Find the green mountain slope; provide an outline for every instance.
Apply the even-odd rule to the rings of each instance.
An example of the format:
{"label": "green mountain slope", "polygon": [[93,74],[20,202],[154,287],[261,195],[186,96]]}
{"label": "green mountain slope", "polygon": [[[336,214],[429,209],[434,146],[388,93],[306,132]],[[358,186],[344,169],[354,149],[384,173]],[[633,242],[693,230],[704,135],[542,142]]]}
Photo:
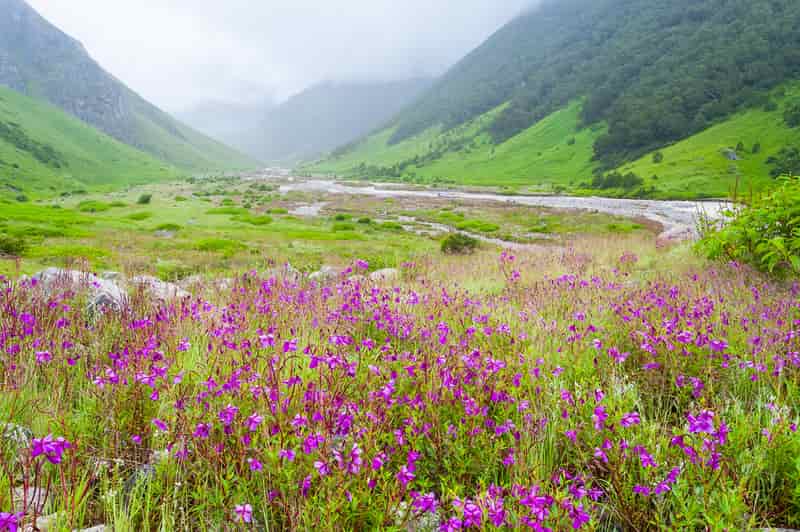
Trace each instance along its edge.
{"label": "green mountain slope", "polygon": [[147,152],[174,165],[196,171],[253,166],[253,161],[241,154],[188,128],[142,98],[100,67],[88,54],[81,44],[52,25],[22,0],[0,0],[0,84],[37,99],[45,100],[122,142]]}
{"label": "green mountain slope", "polygon": [[89,126],[49,104],[32,99],[6,88],[0,87],[0,188],[5,195],[52,193],[90,188],[114,187],[175,178],[181,176],[181,171],[145,153],[120,142]]}
{"label": "green mountain slope", "polygon": [[[742,120],[740,113],[766,107],[775,96],[771,91],[800,77],[800,3],[793,0],[564,0],[550,0],[535,10],[518,17],[457,64],[414,104],[399,114],[387,130],[339,150],[310,170],[382,177],[427,180],[435,179],[483,185],[512,184],[535,186],[602,187],[608,193],[634,195],[725,195],[738,175],[750,180],[748,186],[763,186],[769,182],[768,151],[783,148],[769,140],[789,137],[762,133],[763,162],[751,165],[741,160],[735,169],[724,159],[683,170],[676,160],[669,170],[647,167],[653,153],[685,140],[732,120],[738,124],[727,127],[754,127],[752,120],[778,118],[776,111]],[[608,190],[593,174],[633,169],[644,181],[623,191]],[[704,181],[701,172],[713,172]],[[671,182],[689,177],[688,183]]]}

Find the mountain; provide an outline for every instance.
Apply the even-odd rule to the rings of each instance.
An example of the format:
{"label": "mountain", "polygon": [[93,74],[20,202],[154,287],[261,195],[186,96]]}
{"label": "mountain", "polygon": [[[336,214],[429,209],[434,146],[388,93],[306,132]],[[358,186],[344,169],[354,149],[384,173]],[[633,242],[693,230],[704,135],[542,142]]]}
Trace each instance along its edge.
{"label": "mountain", "polygon": [[126,144],[118,141],[48,103],[33,99],[4,87],[0,87],[0,195],[36,195],[103,187],[123,186],[179,177],[183,174],[174,167]]}
{"label": "mountain", "polygon": [[316,85],[294,96],[266,114],[261,124],[258,155],[262,160],[280,162],[295,162],[314,158],[356,139],[382,126],[403,108],[415,100],[431,83],[430,79],[420,78],[402,81],[359,83],[339,83],[327,82]]}
{"label": "mountain", "polygon": [[[601,189],[613,194],[665,196],[723,195],[737,183],[755,187],[769,186],[771,169],[767,161],[796,139],[795,130],[782,119],[793,107],[794,81],[800,77],[800,2],[788,0],[550,0],[514,19],[451,69],[413,105],[398,114],[386,129],[351,145],[309,170],[412,180],[499,184],[582,190]],[[759,110],[765,127],[738,130],[739,139],[694,137],[730,121],[752,125],[752,114],[742,120],[742,114]],[[687,166],[668,158],[675,143],[697,144],[683,152],[712,162]],[[776,144],[754,136],[765,128],[783,133],[769,136]],[[625,178],[624,171],[655,172]],[[744,165],[744,159],[757,159],[758,164]],[[760,143],[756,154],[750,149]]]}
{"label": "mountain", "polygon": [[259,159],[260,143],[260,130],[263,119],[277,104],[266,97],[263,102],[248,104],[235,103],[222,101],[210,101],[201,103],[187,109],[174,113],[177,118],[188,125],[222,142],[254,157]]}
{"label": "mountain", "polygon": [[80,43],[53,26],[22,0],[0,0],[0,84],[31,97],[47,101],[120,141],[176,166],[193,170],[216,169],[251,166],[253,161],[233,150],[194,131],[143,99],[97,64]]}

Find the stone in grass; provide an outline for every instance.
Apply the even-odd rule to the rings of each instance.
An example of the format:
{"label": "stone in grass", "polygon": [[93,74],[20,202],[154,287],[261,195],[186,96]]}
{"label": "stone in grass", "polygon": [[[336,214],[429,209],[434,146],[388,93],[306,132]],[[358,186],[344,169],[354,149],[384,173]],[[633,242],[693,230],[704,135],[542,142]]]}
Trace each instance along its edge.
{"label": "stone in grass", "polygon": [[84,288],[88,289],[90,295],[87,310],[91,313],[109,310],[115,312],[120,312],[127,301],[127,295],[115,282],[82,272],[57,268],[49,268],[34,275],[31,279],[48,294],[52,294],[58,290],[68,289],[77,290]]}
{"label": "stone in grass", "polygon": [[384,269],[378,270],[370,274],[369,278],[373,281],[395,281],[400,278],[400,274],[399,270],[392,268],[388,268]]}
{"label": "stone in grass", "polygon": [[321,267],[318,271],[314,272],[309,275],[309,280],[322,281],[328,281],[337,278],[340,272],[334,267],[325,265]]}
{"label": "stone in grass", "polygon": [[436,511],[435,513],[427,512],[422,513],[413,511],[409,516],[409,506],[407,502],[403,501],[393,508],[392,512],[396,526],[401,527],[408,532],[434,532],[439,530],[442,524],[440,515]]}
{"label": "stone in grass", "polygon": [[162,281],[154,277],[148,276],[136,276],[131,281],[133,285],[144,288],[152,297],[161,301],[167,301],[175,299],[183,299],[191,296],[188,291],[175,284]]}

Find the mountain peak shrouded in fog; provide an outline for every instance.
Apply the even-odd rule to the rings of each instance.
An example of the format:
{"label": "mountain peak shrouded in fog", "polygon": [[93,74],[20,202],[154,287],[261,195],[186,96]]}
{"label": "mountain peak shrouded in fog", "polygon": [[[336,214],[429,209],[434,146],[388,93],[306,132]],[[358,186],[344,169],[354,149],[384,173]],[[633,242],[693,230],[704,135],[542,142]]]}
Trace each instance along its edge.
{"label": "mountain peak shrouded in fog", "polygon": [[83,43],[91,55],[103,66],[149,100],[169,110],[180,111],[206,101],[260,102],[267,93],[284,99],[324,80],[371,82],[438,76],[534,0],[411,0],[399,3],[393,0],[277,0],[259,3],[248,0],[169,0],[72,0],[66,3],[50,0],[30,0],[31,5],[51,22]]}

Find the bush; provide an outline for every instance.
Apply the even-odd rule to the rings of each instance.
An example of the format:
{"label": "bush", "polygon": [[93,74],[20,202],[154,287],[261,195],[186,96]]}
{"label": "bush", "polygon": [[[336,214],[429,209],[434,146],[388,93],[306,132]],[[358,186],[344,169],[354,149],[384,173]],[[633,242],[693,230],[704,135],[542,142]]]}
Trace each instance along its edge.
{"label": "bush", "polygon": [[273,219],[269,216],[265,215],[258,216],[257,215],[248,215],[241,215],[234,218],[237,221],[248,224],[256,226],[264,226],[272,223]]}
{"label": "bush", "polygon": [[770,194],[757,199],[751,205],[733,209],[726,213],[725,223],[721,227],[707,226],[698,247],[701,253],[711,259],[732,260],[749,264],[760,270],[777,275],[800,274],[800,178],[784,178],[781,186]]}
{"label": "bush", "polygon": [[236,252],[245,249],[245,246],[239,242],[226,239],[218,239],[212,238],[210,239],[205,239],[197,242],[196,249],[200,251],[219,253],[223,253],[225,255],[231,255]]}
{"label": "bush", "polygon": [[24,194],[20,194],[16,196],[16,201],[22,203],[26,203],[30,201],[28,197]]}
{"label": "bush", "polygon": [[757,142],[757,143],[754,144],[751,151],[752,154],[757,154],[761,152],[761,148],[762,148],[761,144]]}
{"label": "bush", "polygon": [[333,232],[355,231],[356,227],[354,224],[345,222],[338,222],[333,225]]}
{"label": "bush", "polygon": [[341,213],[334,216],[334,221],[342,222],[343,221],[348,221],[353,217],[350,215]]}
{"label": "bush", "polygon": [[785,123],[791,128],[794,128],[800,126],[800,104],[798,104],[790,107],[785,111],[784,116]]}
{"label": "bush", "polygon": [[441,251],[446,254],[459,255],[472,254],[477,248],[479,243],[477,239],[460,233],[452,233],[443,240],[441,246]]}
{"label": "bush", "polygon": [[157,226],[154,230],[157,231],[161,231],[176,232],[182,229],[180,225],[172,223],[165,223]]}
{"label": "bush", "polygon": [[111,209],[111,205],[107,203],[102,202],[93,200],[85,201],[78,204],[77,207],[78,211],[86,213],[94,213],[103,212],[107,211]]}
{"label": "bush", "polygon": [[658,151],[654,153],[652,158],[653,162],[653,163],[658,164],[662,163],[664,159],[664,154],[660,151]]}
{"label": "bush", "polygon": [[628,190],[635,188],[644,184],[644,180],[642,178],[631,172],[624,174],[617,172],[612,172],[605,175],[598,175],[593,178],[592,183],[592,188],[601,190],[614,189],[616,188]]}
{"label": "bush", "polygon": [[368,225],[373,223],[371,218],[367,217],[362,217],[357,220],[358,223],[361,224]]}
{"label": "bush", "polygon": [[152,198],[152,194],[143,194],[137,199],[137,204],[142,205],[147,205],[151,203]]}
{"label": "bush", "polygon": [[479,220],[467,220],[460,223],[456,226],[458,230],[482,233],[494,233],[500,230],[500,226],[499,225]]}
{"label": "bush", "polygon": [[796,147],[784,147],[775,155],[768,158],[767,163],[773,167],[770,173],[772,177],[779,177],[785,175],[800,175],[800,149]]}
{"label": "bush", "polygon": [[21,237],[0,234],[0,255],[21,256],[27,249],[27,242]]}
{"label": "bush", "polygon": [[179,195],[180,196],[176,196],[174,199],[175,202],[186,202],[187,200],[187,198]]}
{"label": "bush", "polygon": [[150,212],[145,212],[140,212],[131,214],[126,217],[127,219],[135,221],[141,221],[146,220],[152,217],[154,215]]}

